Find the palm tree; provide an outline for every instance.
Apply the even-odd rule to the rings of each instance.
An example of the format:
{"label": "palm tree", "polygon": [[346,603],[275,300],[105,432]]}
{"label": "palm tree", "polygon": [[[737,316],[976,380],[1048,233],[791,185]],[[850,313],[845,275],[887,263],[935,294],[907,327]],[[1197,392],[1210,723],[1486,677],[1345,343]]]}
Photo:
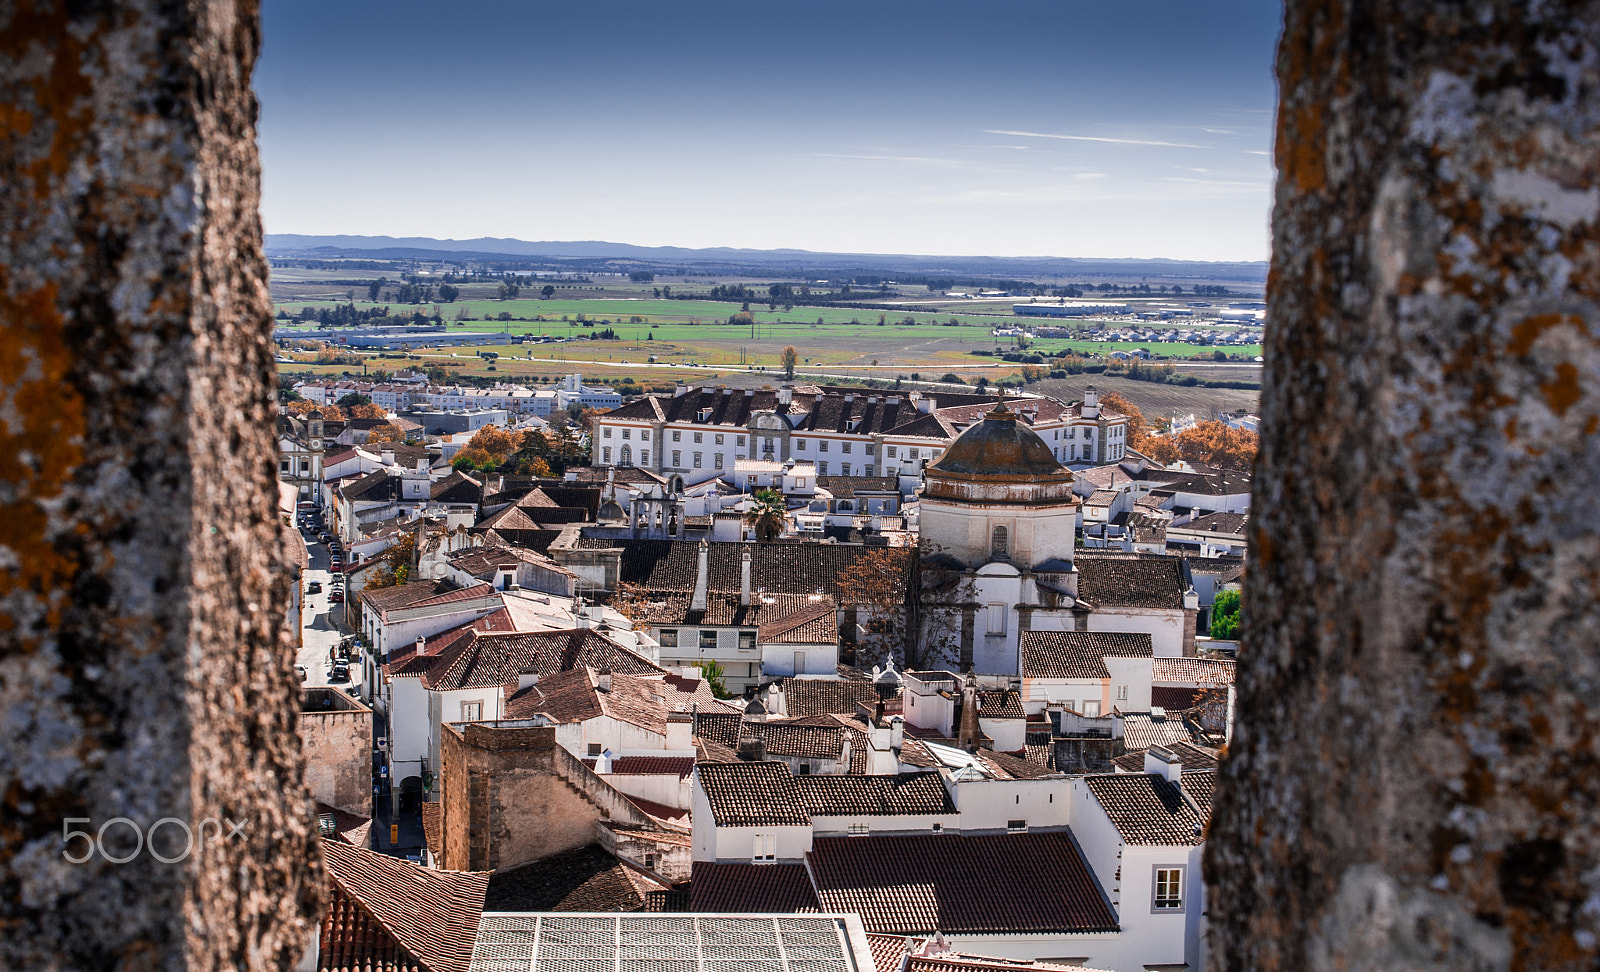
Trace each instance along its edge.
{"label": "palm tree", "polygon": [[775,539],[781,534],[787,522],[787,507],[781,494],[775,490],[769,488],[758,490],[752,495],[753,503],[746,511],[742,521],[747,525],[753,527],[759,540],[765,542]]}

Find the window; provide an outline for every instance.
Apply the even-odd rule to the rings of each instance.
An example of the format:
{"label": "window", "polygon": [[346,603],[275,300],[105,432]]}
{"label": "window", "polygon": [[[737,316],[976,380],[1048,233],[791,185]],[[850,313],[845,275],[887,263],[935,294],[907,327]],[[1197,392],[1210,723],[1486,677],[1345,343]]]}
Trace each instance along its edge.
{"label": "window", "polygon": [[852,452],[852,442],[844,442],[842,445],[842,452],[848,454]]}
{"label": "window", "polygon": [[801,762],[799,765],[799,775],[811,775],[812,769],[812,764],[809,762]]}
{"label": "window", "polygon": [[604,426],[602,429],[602,438],[612,438],[612,428],[609,426]]}
{"label": "window", "polygon": [[696,443],[703,443],[703,433],[697,431],[693,435],[693,441]]}
{"label": "window", "polygon": [[290,461],[286,459],[280,461],[280,470],[282,473],[286,473],[290,472]]}
{"label": "window", "polygon": [[674,648],[678,646],[678,635],[679,633],[677,629],[664,629],[660,631],[659,643],[663,647],[672,647]]}
{"label": "window", "polygon": [[465,722],[473,722],[482,720],[483,705],[482,701],[461,702],[461,719]]}
{"label": "window", "polygon": [[715,629],[701,629],[699,636],[699,647],[701,651],[715,651],[718,645],[718,635]]}
{"label": "window", "polygon": [[640,463],[643,465],[648,465],[650,461],[650,454],[649,450],[641,450],[640,455]]}
{"label": "window", "polygon": [[1009,550],[1008,529],[1004,526],[996,526],[992,531],[991,554],[992,558],[1000,560],[1009,559]]}
{"label": "window", "polygon": [[724,458],[723,454],[719,452],[714,455],[714,468],[718,469],[722,469],[724,465]]}
{"label": "window", "polygon": [[1004,635],[1006,631],[1006,606],[1001,603],[991,603],[986,607],[987,623],[987,633],[993,635]]}
{"label": "window", "polygon": [[672,460],[671,465],[675,468],[681,468],[682,464],[681,451],[675,449],[672,453]]}
{"label": "window", "polygon": [[1154,871],[1152,910],[1156,912],[1179,913],[1183,911],[1183,867],[1156,867]]}
{"label": "window", "polygon": [[1007,822],[1007,831],[1010,833],[1027,833],[1027,822],[1023,819],[1014,819]]}
{"label": "window", "polygon": [[742,447],[746,445],[746,438],[743,434],[736,437],[736,445]]}
{"label": "window", "polygon": [[715,434],[715,444],[720,445],[724,444],[724,434]]}
{"label": "window", "polygon": [[754,650],[756,646],[756,632],[740,631],[738,638],[738,646],[739,650],[744,651]]}
{"label": "window", "polygon": [[603,455],[602,462],[608,465],[611,461],[611,447],[604,447],[602,451]]}
{"label": "window", "polygon": [[796,489],[802,489],[806,488],[806,480],[803,476],[796,479]]}
{"label": "window", "polygon": [[702,468],[702,452],[695,452],[693,455],[693,468]]}
{"label": "window", "polygon": [[942,823],[936,822],[932,824],[932,833],[935,835],[939,835],[943,833],[943,828]]}
{"label": "window", "polygon": [[631,429],[625,428],[622,431],[622,439],[631,439]]}
{"label": "window", "polygon": [[793,674],[797,676],[805,674],[806,654],[805,650],[797,650],[793,652]]}
{"label": "window", "polygon": [[624,466],[632,466],[632,453],[630,445],[625,445],[621,447],[620,456],[620,464]]}
{"label": "window", "polygon": [[910,448],[908,451],[909,458],[913,460],[919,459],[920,451],[918,448]]}
{"label": "window", "polygon": [[681,430],[673,430],[671,435],[672,441],[677,442],[681,441]]}
{"label": "window", "polygon": [[829,452],[829,440],[820,440],[818,447],[818,452]]}
{"label": "window", "polygon": [[1126,684],[1117,686],[1117,699],[1120,701],[1126,701],[1128,698],[1128,686]]}
{"label": "window", "polygon": [[849,826],[849,834],[852,836],[867,836],[869,833],[869,826],[864,823],[854,823]]}
{"label": "window", "polygon": [[818,463],[818,468],[819,476],[824,476],[828,475],[828,463],[825,461]]}
{"label": "window", "polygon": [[770,863],[776,861],[776,840],[775,835],[755,834],[753,843],[752,861],[756,863]]}
{"label": "window", "polygon": [[897,455],[897,446],[886,446],[886,456],[889,458],[895,458]]}
{"label": "window", "polygon": [[864,445],[864,451],[869,457],[875,455],[875,445],[869,442]]}
{"label": "window", "polygon": [[654,870],[656,866],[657,855],[653,853],[647,853],[643,855],[643,866],[649,870]]}
{"label": "window", "polygon": [[1086,717],[1099,717],[1100,713],[1100,700],[1084,700],[1082,705],[1081,714]]}
{"label": "window", "polygon": [[807,447],[807,440],[801,439],[796,440],[796,451],[805,451]]}
{"label": "window", "polygon": [[601,743],[589,743],[587,746],[588,755],[592,757],[597,757],[602,755],[603,748]]}

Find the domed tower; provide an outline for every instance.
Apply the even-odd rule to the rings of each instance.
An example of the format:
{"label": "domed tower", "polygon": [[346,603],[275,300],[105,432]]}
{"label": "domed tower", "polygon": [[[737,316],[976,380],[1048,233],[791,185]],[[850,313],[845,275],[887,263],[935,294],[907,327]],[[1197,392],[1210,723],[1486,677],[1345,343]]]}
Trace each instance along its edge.
{"label": "domed tower", "polygon": [[921,500],[920,531],[933,552],[947,554],[970,568],[993,562],[1011,563],[1025,570],[1053,559],[1071,563],[1080,500],[1073,492],[1074,474],[1057,460],[1044,440],[1001,403],[956,439],[942,457],[927,467]]}

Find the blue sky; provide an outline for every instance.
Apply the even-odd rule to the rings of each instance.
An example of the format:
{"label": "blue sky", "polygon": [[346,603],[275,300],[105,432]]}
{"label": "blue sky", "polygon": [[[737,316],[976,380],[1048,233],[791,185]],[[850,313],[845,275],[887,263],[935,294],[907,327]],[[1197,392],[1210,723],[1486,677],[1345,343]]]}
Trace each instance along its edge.
{"label": "blue sky", "polygon": [[1272,63],[1281,7],[1268,0],[983,2],[641,2],[576,3],[263,0],[264,48],[257,75],[267,232],[616,241],[646,245],[784,247],[837,251],[1265,260],[1271,187]]}

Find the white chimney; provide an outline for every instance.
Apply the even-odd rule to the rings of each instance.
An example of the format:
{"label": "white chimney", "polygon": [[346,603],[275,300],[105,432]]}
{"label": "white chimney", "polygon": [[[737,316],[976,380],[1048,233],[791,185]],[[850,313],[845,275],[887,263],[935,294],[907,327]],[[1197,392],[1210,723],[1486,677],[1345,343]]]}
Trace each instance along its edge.
{"label": "white chimney", "polygon": [[416,656],[421,657],[426,655],[426,639],[423,637],[417,637],[415,645],[415,652]]}
{"label": "white chimney", "polygon": [[707,608],[709,543],[702,539],[698,546],[698,558],[697,577],[692,597],[691,610],[705,611]]}
{"label": "white chimney", "polygon": [[385,465],[393,465],[395,462],[395,454],[392,450],[385,450],[380,453],[380,461]]}
{"label": "white chimney", "polygon": [[540,677],[538,672],[527,671],[519,673],[518,680],[518,687],[519,691],[537,685]]}
{"label": "white chimney", "polygon": [[842,744],[840,756],[840,773],[844,774],[848,773],[852,760],[852,737],[846,736]]}
{"label": "white chimney", "polygon": [[609,750],[603,750],[601,754],[596,758],[596,762],[594,768],[594,772],[599,775],[609,774],[612,769],[612,758]]}
{"label": "white chimney", "polygon": [[1182,769],[1182,761],[1174,752],[1156,744],[1145,751],[1144,772],[1162,777],[1173,783],[1181,783]]}
{"label": "white chimney", "polygon": [[776,398],[779,405],[787,405],[792,402],[793,386],[789,384],[785,384],[778,389]]}
{"label": "white chimney", "polygon": [[610,692],[612,688],[612,673],[608,671],[597,673],[596,685],[599,690],[605,692]]}
{"label": "white chimney", "polygon": [[689,389],[689,386],[683,384],[679,384],[675,386],[674,397],[681,397],[686,394]]}
{"label": "white chimney", "polygon": [[741,574],[741,595],[740,602],[742,606],[748,607],[751,602],[751,553],[747,550],[742,553]]}

